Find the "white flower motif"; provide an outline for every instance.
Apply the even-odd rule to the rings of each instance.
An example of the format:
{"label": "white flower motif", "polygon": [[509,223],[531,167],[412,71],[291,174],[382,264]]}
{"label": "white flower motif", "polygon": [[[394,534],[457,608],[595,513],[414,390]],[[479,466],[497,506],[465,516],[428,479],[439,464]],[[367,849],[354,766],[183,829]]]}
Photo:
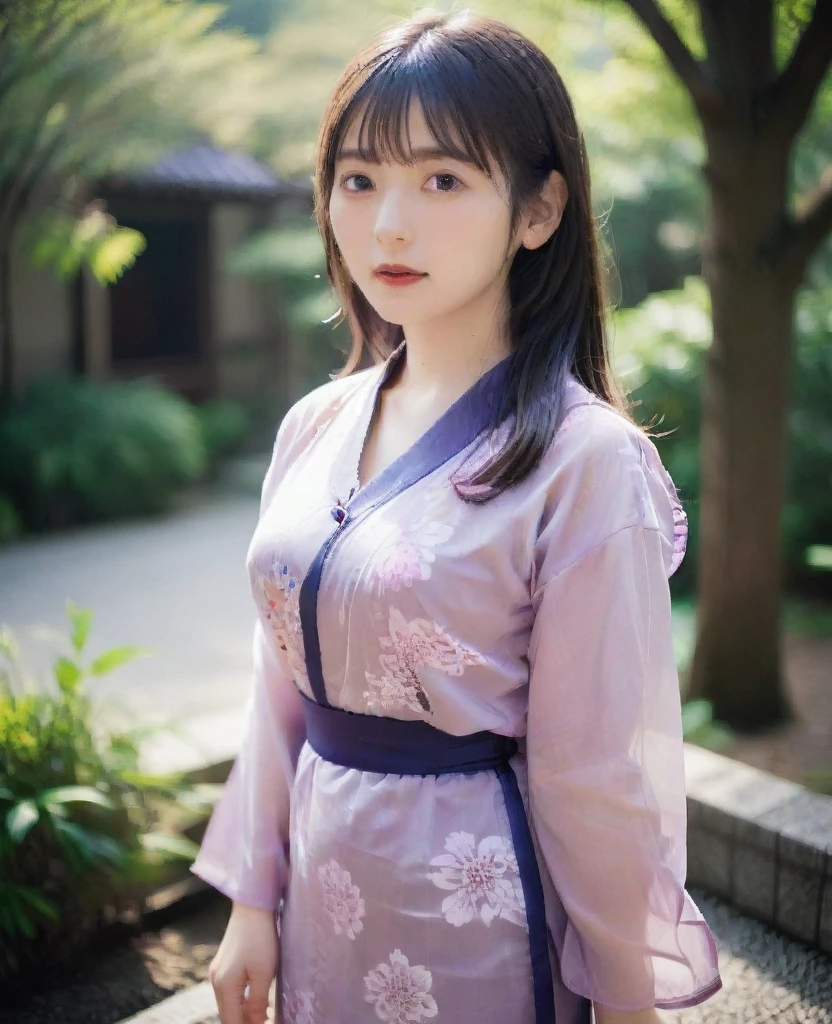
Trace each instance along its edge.
{"label": "white flower motif", "polygon": [[432,712],[431,705],[417,672],[420,667],[434,668],[453,676],[461,676],[466,665],[484,664],[486,659],[457,642],[435,622],[424,619],[406,620],[398,608],[390,607],[388,625],[390,636],[380,638],[380,646],[390,653],[383,653],[378,657],[384,673],[381,677],[365,672],[370,689],[363,694],[369,706],[380,704],[383,709],[403,706],[417,712]]}
{"label": "white flower motif", "polygon": [[448,498],[456,496],[444,486],[435,489],[428,494],[416,515],[402,522],[391,522],[387,531],[371,558],[370,567],[370,576],[379,596],[386,590],[399,590],[404,586],[410,588],[415,581],[423,581],[430,578],[432,564],[435,560],[434,549],[449,538],[453,532],[452,522],[458,507],[458,502],[449,505]]}
{"label": "white flower motif", "polygon": [[475,837],[466,832],[453,832],[445,840],[445,853],[431,860],[430,864],[441,869],[429,877],[438,888],[453,891],[442,903],[442,910],[448,923],[458,927],[472,921],[477,914],[488,927],[496,916],[527,928],[521,887],[506,874],[517,874],[517,861],[510,845],[499,836],[488,836],[481,840],[475,852]]}
{"label": "white flower motif", "polygon": [[365,1000],[375,1005],[376,1016],[389,1024],[416,1024],[423,1019],[435,1017],[439,1011],[436,1001],[429,993],[432,983],[432,973],[422,966],[410,966],[408,959],[398,948],[389,954],[389,963],[381,963],[365,976]]}
{"label": "white flower motif", "polygon": [[293,993],[284,991],[282,999],[282,1024],[314,1024],[314,994],[309,991],[298,991]]}
{"label": "white flower motif", "polygon": [[363,929],[362,917],[365,911],[365,905],[358,886],[352,883],[350,873],[342,868],[333,858],[318,868],[318,875],[323,891],[323,906],[332,921],[335,934],[345,934],[352,940]]}

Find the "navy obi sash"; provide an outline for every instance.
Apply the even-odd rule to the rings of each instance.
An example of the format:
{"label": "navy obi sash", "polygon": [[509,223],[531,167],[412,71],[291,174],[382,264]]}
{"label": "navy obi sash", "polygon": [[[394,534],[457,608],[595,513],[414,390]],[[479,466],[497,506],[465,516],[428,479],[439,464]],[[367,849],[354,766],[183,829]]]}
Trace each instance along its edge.
{"label": "navy obi sash", "polygon": [[487,731],[461,736],[449,734],[421,720],[408,721],[348,711],[313,701],[301,693],[307,730],[307,743],[324,759],[346,767],[368,772],[413,775],[467,774],[487,770],[495,771],[501,784],[523,891],[528,925],[536,1024],[555,1024],[555,1004],[541,879],[525,809],[515,774],[508,761],[519,749],[515,739]]}

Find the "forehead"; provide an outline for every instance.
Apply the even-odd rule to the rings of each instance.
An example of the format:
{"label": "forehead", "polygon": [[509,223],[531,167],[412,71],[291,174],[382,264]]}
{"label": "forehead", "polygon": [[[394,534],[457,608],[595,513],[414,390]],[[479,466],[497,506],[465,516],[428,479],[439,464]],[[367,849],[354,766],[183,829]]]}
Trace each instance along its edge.
{"label": "forehead", "polygon": [[[360,143],[366,143],[368,134],[375,134],[382,126],[380,122],[387,121],[387,129],[394,128],[390,121],[396,121],[397,134],[404,148],[439,145],[438,141],[431,132],[426,120],[421,103],[417,97],[413,97],[408,104],[406,117],[394,116],[389,119],[382,116],[380,111],[370,109],[370,105],[365,103],[354,112],[344,132],[340,148],[358,148]],[[462,148],[461,139],[457,143]]]}
{"label": "forehead", "polygon": [[370,100],[358,106],[355,111],[350,113],[334,154],[335,161],[357,157],[373,163],[395,163],[408,165],[425,159],[446,158],[458,160],[478,169],[489,177],[499,176],[492,157],[473,152],[470,144],[448,117],[440,118],[438,123],[434,114],[432,126],[417,95],[411,95],[406,102],[388,105]]}

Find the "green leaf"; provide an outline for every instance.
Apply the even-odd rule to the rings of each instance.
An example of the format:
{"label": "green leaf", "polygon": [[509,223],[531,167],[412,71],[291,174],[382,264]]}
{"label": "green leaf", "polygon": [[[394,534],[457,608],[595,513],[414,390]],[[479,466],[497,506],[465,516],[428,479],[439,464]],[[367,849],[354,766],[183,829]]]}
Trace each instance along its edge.
{"label": "green leaf", "polygon": [[77,653],[81,653],[84,647],[88,637],[92,623],[93,615],[91,609],[78,609],[72,606],[71,610],[67,609],[73,622],[73,628],[71,636],[71,640],[73,647]]}
{"label": "green leaf", "polygon": [[100,285],[114,284],[129,267],[133,265],[136,259],[146,248],[146,239],[139,231],[125,227],[118,227],[94,247],[89,259],[90,268]]}
{"label": "green leaf", "polygon": [[72,822],[56,819],[54,823],[56,830],[72,843],[79,854],[88,864],[96,864],[106,860],[119,866],[123,863],[126,850],[121,844],[107,836],[92,831]]}
{"label": "green leaf", "polygon": [[54,673],[59,687],[62,693],[71,696],[76,693],[82,674],[80,669],[76,663],[64,656],[60,656],[56,661],[54,665]]}
{"label": "green leaf", "polygon": [[185,777],[183,773],[172,773],[167,775],[150,773],[127,769],[119,772],[119,778],[127,784],[146,791],[152,791],[164,793],[175,793],[182,787]]}
{"label": "green leaf", "polygon": [[137,657],[149,653],[148,649],[137,646],[125,646],[114,648],[107,651],[94,660],[88,668],[91,675],[98,676],[105,674],[131,661]]}
{"label": "green leaf", "polygon": [[17,891],[21,900],[27,903],[41,914],[43,917],[53,921],[58,921],[60,918],[60,913],[56,905],[36,889],[30,886],[17,886]]}
{"label": "green leaf", "polygon": [[82,803],[93,804],[108,809],[114,809],[116,805],[99,790],[89,786],[76,786],[59,787],[43,792],[39,798],[41,803],[51,809],[53,805],[60,805],[70,803]]}
{"label": "green leaf", "polygon": [[199,851],[199,846],[184,836],[161,832],[150,832],[140,836],[140,842],[143,848],[148,851],[182,859],[193,860]]}
{"label": "green leaf", "polygon": [[20,896],[20,886],[8,886],[4,894],[5,900],[5,905],[13,931],[21,932],[28,938],[33,938],[35,934],[34,925]]}
{"label": "green leaf", "polygon": [[40,817],[40,811],[34,800],[24,800],[19,803],[8,812],[5,819],[7,832],[14,843],[20,843],[33,826],[37,823]]}

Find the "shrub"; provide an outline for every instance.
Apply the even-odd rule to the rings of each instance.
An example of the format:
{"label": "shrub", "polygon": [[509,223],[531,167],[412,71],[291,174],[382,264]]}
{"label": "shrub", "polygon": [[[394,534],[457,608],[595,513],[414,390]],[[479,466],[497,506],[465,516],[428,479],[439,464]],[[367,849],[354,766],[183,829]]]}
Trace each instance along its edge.
{"label": "shrub", "polygon": [[0,466],[0,487],[18,507],[25,527],[35,530],[166,510],[178,485],[199,478],[205,470],[207,458],[200,420],[190,404],[181,397],[146,380],[101,383],[80,378],[54,377],[33,382],[25,396],[11,404],[0,420],[0,448],[4,456]]}
{"label": "shrub", "polygon": [[101,729],[83,684],[85,677],[99,677],[145,652],[132,646],[108,650],[84,666],[81,661],[91,624],[92,614],[69,603],[71,653],[58,656],[54,663],[54,687],[39,690],[23,670],[16,640],[7,626],[0,629],[0,871],[0,988],[35,970],[43,971],[71,960],[102,925],[124,914],[140,915],[142,896],[172,858],[192,859],[198,847],[182,836],[157,830],[160,810],[193,797],[195,791],[180,777],[143,774],[139,766],[139,736],[151,729]]}
{"label": "shrub", "polygon": [[20,518],[14,505],[8,497],[0,492],[0,543],[4,543],[15,539],[21,531],[22,526]]}
{"label": "shrub", "polygon": [[244,408],[239,403],[226,399],[213,399],[202,403],[194,408],[200,424],[207,460],[211,466],[215,466],[222,457],[237,449],[250,427],[250,419]]}

